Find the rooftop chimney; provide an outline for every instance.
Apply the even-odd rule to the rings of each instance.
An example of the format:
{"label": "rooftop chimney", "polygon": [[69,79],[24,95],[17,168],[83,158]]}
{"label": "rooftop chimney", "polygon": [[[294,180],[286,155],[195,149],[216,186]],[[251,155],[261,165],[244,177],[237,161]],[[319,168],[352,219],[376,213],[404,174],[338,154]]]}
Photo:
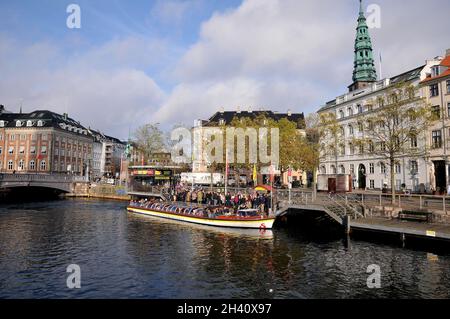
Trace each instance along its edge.
{"label": "rooftop chimney", "polygon": [[65,121],[66,119],[67,121],[68,115],[67,113],[63,113],[63,117]]}
{"label": "rooftop chimney", "polygon": [[3,112],[5,109],[4,105],[0,105],[0,114],[3,113]]}
{"label": "rooftop chimney", "polygon": [[287,115],[290,117],[292,114],[292,113],[290,109],[287,111]]}

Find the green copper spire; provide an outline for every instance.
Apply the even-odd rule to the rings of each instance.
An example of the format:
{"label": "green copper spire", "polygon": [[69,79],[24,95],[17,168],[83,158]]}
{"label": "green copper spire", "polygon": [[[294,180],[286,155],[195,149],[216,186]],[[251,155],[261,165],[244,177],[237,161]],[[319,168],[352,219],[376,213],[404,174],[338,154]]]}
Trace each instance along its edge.
{"label": "green copper spire", "polygon": [[371,40],[369,33],[369,29],[367,25],[366,20],[363,9],[362,0],[360,0],[360,8],[358,20],[357,33],[355,43],[355,55],[353,77],[353,89],[358,89],[359,87],[357,82],[373,82],[377,80],[377,76],[373,56],[373,52]]}

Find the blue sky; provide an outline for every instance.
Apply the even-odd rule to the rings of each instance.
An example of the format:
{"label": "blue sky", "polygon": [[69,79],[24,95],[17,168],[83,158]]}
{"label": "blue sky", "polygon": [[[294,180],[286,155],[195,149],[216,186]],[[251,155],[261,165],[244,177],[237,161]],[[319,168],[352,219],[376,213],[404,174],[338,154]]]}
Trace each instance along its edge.
{"label": "blue sky", "polygon": [[[178,122],[189,126],[197,118],[208,118],[219,109],[270,109],[278,111],[313,112],[326,102],[345,92],[351,81],[353,58],[353,46],[359,3],[355,0],[146,0],[72,0],[24,0],[10,1],[0,0],[0,97],[0,103],[15,112],[22,103],[25,112],[43,108],[67,113],[84,124],[125,139],[129,130],[147,122],[160,123],[165,129]],[[381,29],[370,29],[376,55],[382,50],[384,76],[392,76],[423,64],[426,60],[442,54],[450,45],[450,21],[446,15],[450,12],[450,2],[446,0],[410,0],[407,5],[401,0],[365,1],[364,7],[376,3],[381,8]],[[81,29],[68,29],[66,8],[73,2],[81,7]]]}

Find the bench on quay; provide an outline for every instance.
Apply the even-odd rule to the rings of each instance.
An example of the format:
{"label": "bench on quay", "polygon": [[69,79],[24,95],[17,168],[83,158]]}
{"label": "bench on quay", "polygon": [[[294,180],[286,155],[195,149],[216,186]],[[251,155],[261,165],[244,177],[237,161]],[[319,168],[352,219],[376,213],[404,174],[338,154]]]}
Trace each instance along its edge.
{"label": "bench on quay", "polygon": [[403,210],[403,211],[399,213],[398,218],[401,220],[418,221],[431,223],[432,221],[433,213],[425,211],[415,211]]}

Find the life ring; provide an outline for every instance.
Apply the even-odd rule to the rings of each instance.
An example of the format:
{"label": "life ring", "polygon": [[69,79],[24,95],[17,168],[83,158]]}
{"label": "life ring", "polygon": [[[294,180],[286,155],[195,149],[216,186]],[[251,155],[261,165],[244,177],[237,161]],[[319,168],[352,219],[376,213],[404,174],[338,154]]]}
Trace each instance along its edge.
{"label": "life ring", "polygon": [[266,230],[267,227],[266,227],[265,223],[262,223],[259,228],[261,230]]}

